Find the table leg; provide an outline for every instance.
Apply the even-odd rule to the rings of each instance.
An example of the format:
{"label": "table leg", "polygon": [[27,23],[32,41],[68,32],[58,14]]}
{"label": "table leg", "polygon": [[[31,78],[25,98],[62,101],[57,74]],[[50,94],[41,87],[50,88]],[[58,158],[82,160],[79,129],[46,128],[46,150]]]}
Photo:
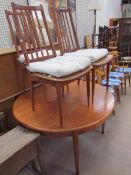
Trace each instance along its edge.
{"label": "table leg", "polygon": [[75,165],[76,171],[76,175],[79,175],[79,141],[78,134],[74,132],[73,135],[73,143],[74,153]]}
{"label": "table leg", "polygon": [[105,123],[103,123],[102,126],[102,134],[106,133],[105,132]]}

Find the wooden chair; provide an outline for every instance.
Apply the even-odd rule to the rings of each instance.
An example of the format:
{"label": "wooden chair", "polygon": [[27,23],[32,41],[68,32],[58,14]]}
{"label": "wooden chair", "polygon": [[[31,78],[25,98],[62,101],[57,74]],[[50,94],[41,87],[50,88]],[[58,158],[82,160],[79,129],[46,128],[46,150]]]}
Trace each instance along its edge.
{"label": "wooden chair", "polygon": [[[34,171],[37,174],[46,175],[45,169],[44,168],[40,160],[40,155],[39,157],[40,152],[39,145],[39,140],[40,134],[32,131],[30,131],[22,127],[18,126],[17,127],[10,131],[0,137],[0,150],[1,148],[0,155],[0,175],[12,175],[16,174],[28,164],[31,163]],[[37,158],[41,171],[40,173],[38,170],[38,168],[36,168],[34,162]]]}
{"label": "wooden chair", "polygon": [[[16,64],[17,65],[19,65],[22,70],[23,74],[21,75],[23,75],[22,80],[23,78],[23,92],[25,92],[26,88],[25,75],[26,77],[27,72],[25,60],[24,55],[22,52],[22,50],[20,46],[20,43],[19,38],[17,34],[15,23],[14,15],[12,11],[5,10],[5,12],[7,20],[9,27],[12,40],[16,50],[17,55]],[[30,46],[33,47],[31,41],[32,43],[31,37],[30,39],[26,39],[26,34],[25,36],[24,31],[22,31],[22,34],[26,41],[27,48],[29,47],[28,45],[28,41],[26,40],[30,40]],[[42,21],[40,19],[39,24],[40,28],[41,26],[41,31],[44,32],[44,25]],[[61,55],[61,52],[58,50],[56,50],[56,54],[59,55]],[[34,19],[36,27],[38,27],[38,24],[36,19]],[[51,48],[50,47],[49,43],[47,43],[47,47]],[[46,39],[48,40],[47,35],[45,41]],[[55,45],[59,45],[57,44],[55,43]],[[44,50],[44,46],[42,46],[43,48]],[[49,41],[46,41],[46,43],[47,42]],[[41,35],[39,36],[41,37]],[[43,39],[39,39],[41,40]]]}
{"label": "wooden chair", "polygon": [[[67,8],[61,9],[55,9],[53,5],[51,3],[50,5],[52,15],[51,13],[51,15],[54,22],[54,25],[58,39],[59,44],[60,42],[62,52],[63,54],[66,53],[74,52],[80,50],[80,47],[77,35],[75,28],[74,22],[73,20],[72,13],[71,9]],[[99,60],[92,63],[93,68],[92,71],[92,99],[94,99],[95,82],[95,70],[104,65],[107,65],[107,81],[109,78],[109,70],[110,62],[112,58],[112,56],[107,56],[103,58],[102,58]],[[107,84],[107,88],[108,90],[108,86]],[[92,101],[93,103],[93,100]]]}
{"label": "wooden chair", "polygon": [[109,35],[110,33],[109,40],[109,51],[117,51],[118,49],[118,35],[119,27],[109,27]]}
{"label": "wooden chair", "polygon": [[[15,19],[15,23],[20,43],[20,46],[25,58],[25,62],[27,67],[31,65],[31,63],[42,63],[41,61],[43,60],[50,61],[51,59],[56,57],[56,54],[54,46],[52,43],[50,36],[50,31],[49,31],[45,16],[44,11],[42,6],[23,6],[12,3],[12,7]],[[88,105],[89,107],[90,95],[90,78],[89,74],[91,69],[92,69],[92,66],[88,66],[83,70],[67,76],[63,77],[58,77],[49,75],[46,73],[41,73],[33,72],[28,69],[28,73],[30,78],[31,89],[32,99],[32,108],[34,112],[35,110],[34,90],[33,85],[35,81],[37,81],[41,82],[44,88],[43,92],[44,94],[45,99],[46,98],[45,85],[48,84],[52,85],[56,88],[58,104],[59,112],[59,117],[60,127],[64,126],[63,125],[62,110],[62,99],[61,94],[62,88],[66,85],[71,82],[79,79],[84,76],[86,76],[87,88],[87,97]],[[40,23],[39,24],[38,12],[42,14],[43,20],[43,24],[45,25],[46,33],[48,37],[49,41],[50,49],[51,52],[49,54],[49,49],[46,44],[45,39],[44,33],[42,33]],[[36,30],[36,26],[33,19],[33,15],[34,15],[38,25],[38,27]],[[38,34],[38,30],[41,35],[42,40],[40,43],[40,39]],[[22,34],[22,31],[24,31],[26,38],[26,42]],[[44,53],[43,50],[43,46],[44,48]]]}
{"label": "wooden chair", "polygon": [[14,45],[15,45],[15,47],[17,55],[17,59],[14,61],[16,61],[16,65],[17,65],[19,64],[20,65],[20,69],[21,68],[23,73],[22,79],[23,85],[22,83],[23,87],[23,91],[25,91],[25,80],[26,66],[24,62],[22,63],[24,64],[20,64],[19,63],[19,59],[18,61],[20,55],[22,54],[22,50],[20,48],[20,42],[16,32],[16,28],[15,25],[13,12],[6,10],[5,11],[6,16],[10,31],[12,40]]}

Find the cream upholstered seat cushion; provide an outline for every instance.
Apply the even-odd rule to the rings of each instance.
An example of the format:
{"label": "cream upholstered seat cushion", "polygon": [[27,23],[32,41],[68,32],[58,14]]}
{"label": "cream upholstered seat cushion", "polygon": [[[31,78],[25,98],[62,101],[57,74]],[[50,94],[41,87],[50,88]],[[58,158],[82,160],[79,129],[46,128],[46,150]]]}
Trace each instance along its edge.
{"label": "cream upholstered seat cushion", "polygon": [[[18,59],[22,64],[23,62],[24,64],[25,60],[24,54],[21,54]],[[56,50],[56,55],[58,56],[62,55],[61,54],[60,50]],[[46,56],[47,56],[47,54],[46,50],[41,50],[43,51],[43,55]],[[40,57],[42,57],[42,54],[40,50],[38,53],[39,58]],[[37,58],[37,56],[36,51],[34,54],[33,52],[33,57],[36,58]],[[48,50],[49,55],[52,55],[52,50]],[[28,54],[29,59],[31,60],[32,58],[31,54]]]}
{"label": "cream upholstered seat cushion", "polygon": [[65,53],[64,56],[67,56],[72,55],[78,57],[85,57],[90,58],[91,62],[94,62],[108,55],[108,50],[104,48],[100,49],[82,49],[75,52]]}
{"label": "cream upholstered seat cushion", "polygon": [[90,66],[91,62],[90,59],[88,59],[84,57],[75,57],[71,56],[69,57],[59,56],[59,57],[48,59],[50,60],[35,62],[29,64],[28,68],[30,72],[34,72],[47,74],[56,77],[61,77],[66,76],[71,74],[82,70],[89,66]]}

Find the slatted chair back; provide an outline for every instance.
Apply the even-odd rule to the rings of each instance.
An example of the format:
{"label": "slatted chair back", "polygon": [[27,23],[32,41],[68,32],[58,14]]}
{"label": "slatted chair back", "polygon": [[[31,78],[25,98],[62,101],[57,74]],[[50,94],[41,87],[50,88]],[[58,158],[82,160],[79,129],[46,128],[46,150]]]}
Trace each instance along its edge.
{"label": "slatted chair back", "polygon": [[16,29],[15,25],[13,12],[6,10],[5,11],[5,12],[7,20],[9,26],[10,32],[12,39],[13,43],[15,46],[16,51],[18,56],[18,58],[21,53],[20,47],[19,46],[19,42],[18,38],[16,34]]}
{"label": "slatted chair back", "polygon": [[[50,31],[49,31],[45,15],[42,5],[38,6],[26,6],[18,5],[14,3],[12,3],[12,7],[14,16],[14,20],[16,28],[17,35],[19,39],[20,43],[20,47],[24,55],[26,64],[27,65],[32,62],[40,61],[45,59],[52,58],[56,56],[55,49],[52,43],[50,35]],[[46,29],[43,32],[42,28]]]}
{"label": "slatted chair back", "polygon": [[131,43],[120,43],[119,46],[119,51],[123,57],[130,56],[131,58]]}
{"label": "slatted chair back", "polygon": [[56,33],[57,33],[58,40],[62,47],[62,51],[65,53],[66,52],[71,52],[76,51],[80,49],[80,47],[77,35],[73,18],[72,14],[72,10],[70,8],[56,9],[53,7],[51,7],[52,16]]}

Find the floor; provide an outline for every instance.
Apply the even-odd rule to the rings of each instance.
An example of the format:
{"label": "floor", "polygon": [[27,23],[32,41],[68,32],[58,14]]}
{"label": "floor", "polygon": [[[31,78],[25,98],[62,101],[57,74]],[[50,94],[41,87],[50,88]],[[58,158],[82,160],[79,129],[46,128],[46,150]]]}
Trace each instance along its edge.
{"label": "floor", "polygon": [[[82,135],[79,137],[80,141],[80,175],[131,175],[131,88],[128,88],[126,97],[125,95],[121,95],[121,104],[116,104],[116,115],[110,117],[106,123],[105,133],[103,136],[101,133],[101,128],[98,128],[95,130]],[[45,160],[45,164],[47,169],[48,175],[75,175],[74,161],[73,156],[72,139],[70,138],[44,137],[44,135],[41,139],[41,145],[43,152],[41,155]],[[25,170],[19,175],[33,175],[29,171]]]}

